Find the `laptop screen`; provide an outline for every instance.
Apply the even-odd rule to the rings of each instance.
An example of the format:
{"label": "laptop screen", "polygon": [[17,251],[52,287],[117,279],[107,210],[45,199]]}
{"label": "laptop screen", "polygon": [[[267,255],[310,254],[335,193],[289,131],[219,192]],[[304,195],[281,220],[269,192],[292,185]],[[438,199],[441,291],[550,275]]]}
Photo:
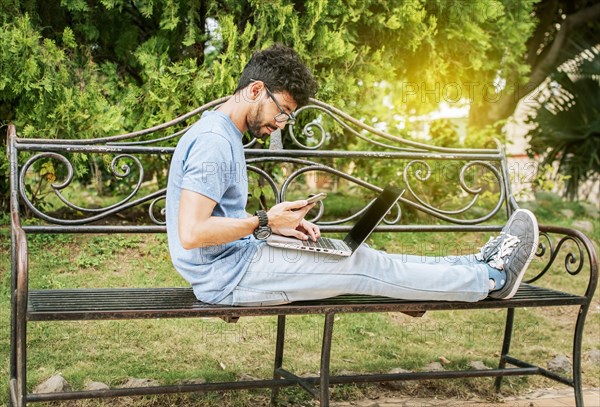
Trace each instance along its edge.
{"label": "laptop screen", "polygon": [[386,187],[373,203],[368,208],[364,214],[360,217],[358,221],[353,227],[344,240],[347,245],[353,250],[354,250],[367,239],[375,228],[382,220],[404,191],[393,187]]}

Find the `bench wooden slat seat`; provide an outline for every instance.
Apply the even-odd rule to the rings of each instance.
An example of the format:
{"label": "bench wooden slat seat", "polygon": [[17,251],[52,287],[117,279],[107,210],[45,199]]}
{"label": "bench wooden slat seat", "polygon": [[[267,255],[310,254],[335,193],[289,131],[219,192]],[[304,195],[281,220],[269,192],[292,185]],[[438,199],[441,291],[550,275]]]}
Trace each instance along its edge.
{"label": "bench wooden slat seat", "polygon": [[473,303],[441,301],[434,304],[430,302],[412,301],[373,296],[345,295],[318,301],[307,301],[278,306],[250,307],[241,307],[212,305],[198,301],[190,288],[127,288],[67,290],[33,290],[29,292],[28,320],[32,321],[148,318],[241,316],[266,315],[321,314],[329,312],[340,313],[402,311],[411,312],[430,310],[441,310],[503,308],[534,306],[580,305],[586,301],[585,297],[530,285],[523,284],[515,296],[509,300],[498,300],[488,299]]}

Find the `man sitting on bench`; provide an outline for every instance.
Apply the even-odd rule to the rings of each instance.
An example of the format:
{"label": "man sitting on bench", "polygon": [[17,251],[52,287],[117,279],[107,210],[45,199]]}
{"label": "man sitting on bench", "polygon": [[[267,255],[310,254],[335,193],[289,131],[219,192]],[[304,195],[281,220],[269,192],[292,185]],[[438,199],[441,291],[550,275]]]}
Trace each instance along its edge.
{"label": "man sitting on bench", "polygon": [[332,259],[330,255],[314,252],[292,252],[288,249],[268,246],[264,240],[271,232],[286,236],[315,240],[320,237],[319,227],[303,218],[314,205],[308,205],[306,200],[279,203],[268,210],[249,216],[245,211],[248,193],[248,182],[242,137],[245,130],[258,138],[264,138],[294,119],[294,111],[316,94],[316,81],[293,49],[278,44],[270,48],[255,53],[244,69],[234,95],[214,111],[205,112],[180,140],[172,158],[167,189],[167,229],[170,252],[175,269],[192,285],[196,298],[207,303],[245,306],[282,304],[296,301],[322,299],[344,294],[376,295],[411,300],[478,301],[489,296],[498,299],[509,299],[515,294],[538,243],[537,221],[530,211],[520,209],[514,212],[500,234],[484,245],[478,254],[449,259],[383,253],[362,244],[351,256]]}

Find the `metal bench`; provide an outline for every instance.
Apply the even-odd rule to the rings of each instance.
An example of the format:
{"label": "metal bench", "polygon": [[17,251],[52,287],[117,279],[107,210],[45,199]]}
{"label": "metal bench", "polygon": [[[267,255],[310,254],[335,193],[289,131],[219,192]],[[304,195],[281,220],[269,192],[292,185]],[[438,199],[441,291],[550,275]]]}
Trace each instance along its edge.
{"label": "metal bench", "polygon": [[[581,375],[581,349],[584,323],[598,279],[597,257],[591,241],[579,231],[553,226],[540,225],[539,269],[523,283],[515,297],[505,301],[488,299],[475,303],[432,301],[424,302],[399,300],[381,297],[347,295],[320,301],[298,302],[280,306],[248,307],[215,306],[197,301],[190,288],[83,288],[52,290],[30,290],[28,284],[29,269],[27,235],[34,234],[83,233],[90,234],[123,233],[164,233],[164,187],[149,192],[142,187],[148,157],[167,167],[177,139],[202,111],[213,108],[226,99],[218,99],[170,122],[134,133],[95,139],[27,139],[17,137],[15,126],[8,126],[8,148],[11,170],[11,226],[12,288],[11,306],[10,399],[13,406],[23,406],[30,402],[208,391],[271,388],[273,404],[281,387],[299,385],[319,399],[322,406],[329,405],[329,386],[335,384],[471,377],[495,377],[498,391],[504,376],[541,375],[573,387],[577,406],[583,406]],[[501,146],[489,149],[457,149],[437,147],[402,139],[377,130],[320,101],[314,100],[298,112],[302,132],[288,126],[284,146],[281,133],[275,133],[267,150],[251,139],[246,146],[248,170],[259,177],[265,188],[272,190],[275,201],[281,201],[301,176],[314,172],[325,174],[328,181],[336,179],[376,192],[381,187],[347,174],[335,165],[339,159],[346,165],[353,160],[392,160],[403,169],[401,179],[408,192],[399,201],[396,217],[379,226],[376,232],[433,232],[438,233],[497,232],[506,216],[518,206],[510,188],[509,167]],[[34,394],[27,391],[27,324],[39,321],[217,317],[232,323],[245,316],[278,316],[272,379],[100,390]],[[329,367],[335,314],[347,313],[399,312],[418,317],[429,311],[487,309],[507,309],[505,331],[498,368],[481,370],[418,372],[390,374],[331,375]],[[573,377],[565,377],[509,355],[516,308],[550,307],[573,306],[579,309],[573,336]],[[136,177],[131,193],[119,202],[103,208],[82,208],[69,202],[62,194],[76,179],[71,156],[75,154],[113,156],[108,175],[122,179]],[[324,316],[320,369],[317,377],[300,377],[283,368],[286,315],[319,314]],[[466,203],[458,209],[441,209],[422,196],[414,184],[429,181],[435,163],[449,164],[458,175],[453,176]],[[48,160],[63,168],[63,178],[52,182],[52,191],[71,213],[65,216],[47,212],[31,196],[26,187],[29,177],[39,174],[39,166]],[[582,293],[571,293],[536,285],[551,270],[583,278]],[[493,186],[491,206],[484,210],[478,206],[483,189],[469,185],[468,172],[476,167],[491,178]],[[345,232],[359,212],[344,219],[324,221],[322,206],[316,219],[324,232]],[[147,216],[144,222],[117,226],[108,221],[109,217],[142,207]],[[424,214],[435,221],[426,224],[405,224],[401,207]],[[20,219],[27,213],[40,221],[24,225]],[[343,146],[352,141],[359,149],[347,150]]]}

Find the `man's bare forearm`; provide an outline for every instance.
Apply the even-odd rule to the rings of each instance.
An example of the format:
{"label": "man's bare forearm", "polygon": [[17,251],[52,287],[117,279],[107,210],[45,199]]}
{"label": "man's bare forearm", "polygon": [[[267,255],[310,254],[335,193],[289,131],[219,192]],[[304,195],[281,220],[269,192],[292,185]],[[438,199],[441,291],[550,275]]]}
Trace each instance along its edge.
{"label": "man's bare forearm", "polygon": [[188,229],[187,234],[180,233],[180,237],[182,245],[186,250],[197,248],[211,246],[233,242],[251,234],[258,226],[258,217],[252,216],[242,219],[238,219],[212,216]]}

